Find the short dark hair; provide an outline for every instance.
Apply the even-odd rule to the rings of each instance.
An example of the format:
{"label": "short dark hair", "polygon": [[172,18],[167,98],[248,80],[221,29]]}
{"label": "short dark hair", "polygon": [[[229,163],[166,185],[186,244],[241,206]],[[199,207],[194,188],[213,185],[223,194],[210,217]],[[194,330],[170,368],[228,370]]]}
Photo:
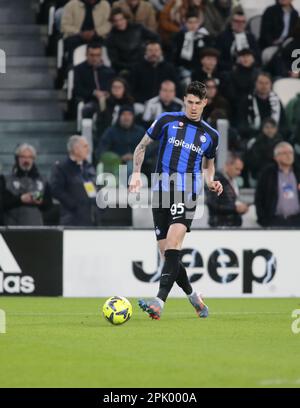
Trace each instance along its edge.
{"label": "short dark hair", "polygon": [[96,49],[100,48],[101,50],[102,46],[102,43],[99,41],[93,41],[87,44],[87,50],[92,49]]}
{"label": "short dark hair", "polygon": [[194,18],[199,19],[199,13],[195,12],[197,11],[191,10],[193,11],[188,11],[188,12],[185,18],[186,21],[191,18]]}
{"label": "short dark hair", "polygon": [[157,39],[158,40],[154,39],[151,39],[153,40],[148,40],[145,44],[145,49],[150,45],[158,45],[162,48],[161,42]]}
{"label": "short dark hair", "polygon": [[209,57],[214,57],[218,60],[220,57],[220,53],[217,49],[210,47],[206,47],[208,48],[203,48],[201,52],[200,53],[199,58],[200,56],[200,61],[204,58],[208,56]]}
{"label": "short dark hair", "polygon": [[276,127],[278,128],[278,124],[277,124],[276,120],[271,117],[268,117],[263,120],[262,125],[261,127],[263,128],[266,124],[270,124],[271,126]]}
{"label": "short dark hair", "polygon": [[259,71],[257,75],[256,74],[255,83],[260,76],[266,77],[271,81],[269,82],[273,83],[273,80],[271,74],[268,72],[263,71]]}
{"label": "short dark hair", "polygon": [[129,16],[122,8],[118,7],[111,9],[111,12],[109,20],[111,22],[113,22],[114,15],[115,16],[119,14],[123,15],[124,18],[128,21],[129,21]]}
{"label": "short dark hair", "polygon": [[243,158],[242,157],[238,152],[232,151],[228,151],[227,154],[225,163],[228,165],[228,164],[232,164],[236,162],[235,161],[239,160],[243,162]]}
{"label": "short dark hair", "polygon": [[199,97],[200,100],[202,100],[206,98],[207,96],[207,92],[206,85],[203,83],[199,81],[193,81],[187,86],[186,90],[185,95],[190,94]]}

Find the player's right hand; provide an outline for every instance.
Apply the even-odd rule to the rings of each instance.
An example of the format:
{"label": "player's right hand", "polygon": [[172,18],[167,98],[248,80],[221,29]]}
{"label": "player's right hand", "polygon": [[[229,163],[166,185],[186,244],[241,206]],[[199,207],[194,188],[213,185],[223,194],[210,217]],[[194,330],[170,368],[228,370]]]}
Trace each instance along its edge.
{"label": "player's right hand", "polygon": [[141,178],[140,173],[133,173],[131,177],[131,179],[129,185],[129,192],[134,193],[138,193],[140,190],[142,186],[142,182]]}

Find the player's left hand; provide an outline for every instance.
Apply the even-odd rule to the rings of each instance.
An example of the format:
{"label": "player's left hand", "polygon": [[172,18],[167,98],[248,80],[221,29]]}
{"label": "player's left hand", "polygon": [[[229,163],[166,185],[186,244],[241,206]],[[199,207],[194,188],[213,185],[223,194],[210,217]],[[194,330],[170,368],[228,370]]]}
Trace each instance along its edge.
{"label": "player's left hand", "polygon": [[213,181],[209,183],[208,182],[207,186],[210,191],[216,192],[219,197],[221,195],[223,191],[223,187],[220,181]]}

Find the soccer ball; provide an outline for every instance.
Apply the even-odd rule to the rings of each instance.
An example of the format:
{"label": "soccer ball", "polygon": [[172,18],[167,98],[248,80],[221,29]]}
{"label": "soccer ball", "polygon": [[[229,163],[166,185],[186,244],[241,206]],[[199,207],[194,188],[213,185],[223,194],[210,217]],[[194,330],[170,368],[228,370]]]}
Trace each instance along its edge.
{"label": "soccer ball", "polygon": [[106,320],[115,325],[119,325],[125,323],[131,318],[132,314],[132,306],[130,302],[124,297],[119,296],[115,296],[106,300],[103,306],[103,314]]}

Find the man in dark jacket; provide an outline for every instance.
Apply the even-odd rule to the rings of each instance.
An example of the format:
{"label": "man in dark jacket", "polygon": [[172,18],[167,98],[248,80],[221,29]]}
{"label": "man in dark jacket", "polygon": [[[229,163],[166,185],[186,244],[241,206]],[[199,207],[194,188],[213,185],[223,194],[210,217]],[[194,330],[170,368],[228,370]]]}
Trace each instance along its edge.
{"label": "man in dark jacket", "polygon": [[262,17],[262,21],[260,35],[260,45],[262,49],[270,46],[282,44],[291,34],[299,16],[298,12],[294,8],[292,4],[293,0],[278,0],[276,4],[267,8],[264,13]]}
{"label": "man in dark jacket", "polygon": [[132,163],[134,150],[144,135],[145,131],[142,127],[135,124],[134,119],[135,119],[133,107],[126,105],[120,108],[119,118],[117,124],[106,129],[100,141],[98,152],[99,157],[107,152],[112,152],[116,154],[120,157],[121,163],[127,164],[128,172],[130,175],[132,172]]}
{"label": "man in dark jacket", "polygon": [[85,103],[82,116],[85,118],[91,118],[94,113],[98,112],[102,99],[103,101],[107,97],[111,82],[115,74],[113,69],[102,64],[102,46],[98,43],[92,43],[87,45],[87,60],[74,68],[74,88],[73,93],[75,100],[75,102],[84,101]]}
{"label": "man in dark jacket", "polygon": [[255,198],[256,210],[259,224],[265,227],[272,226],[283,226],[287,227],[300,226],[300,171],[294,164],[294,149],[288,142],[281,142],[274,148],[274,157],[275,163],[268,166],[262,172],[258,181]]}
{"label": "man in dark jacket", "polygon": [[246,26],[247,22],[246,17],[242,9],[236,8],[231,18],[231,22],[228,26],[217,38],[216,42],[216,46],[221,53],[220,62],[220,70],[226,71],[230,71],[234,62],[236,58],[237,52],[245,48],[249,49],[250,48],[253,52],[257,61],[260,61],[260,50],[258,46],[257,42],[253,34],[246,30]]}
{"label": "man in dark jacket", "polygon": [[85,137],[75,135],[70,138],[67,144],[69,156],[62,162],[57,162],[54,167],[51,178],[51,184],[53,195],[60,203],[61,207],[61,211],[60,224],[67,226],[94,226],[99,224],[99,211],[96,205],[96,189],[95,185],[96,177],[96,173],[94,168],[87,160],[89,153],[89,146]]}
{"label": "man in dark jacket", "polygon": [[199,81],[204,83],[206,80],[214,78],[218,81],[217,85],[220,85],[220,73],[218,69],[218,62],[220,57],[220,53],[217,49],[213,48],[205,48],[200,52],[199,63],[197,67],[196,67],[192,73],[192,81]]}
{"label": "man in dark jacket", "polygon": [[158,40],[158,35],[139,24],[129,22],[128,17],[121,8],[114,8],[111,13],[111,20],[113,27],[109,35],[108,35],[106,43],[109,57],[113,67],[118,74],[128,75],[133,67],[138,61],[142,54],[143,45],[148,41],[155,40]]}
{"label": "man in dark jacket", "polygon": [[285,112],[281,102],[277,94],[272,89],[272,77],[267,73],[261,72],[256,79],[254,92],[248,95],[241,100],[238,112],[238,128],[243,139],[248,140],[258,134],[261,128],[263,121],[267,118],[272,117],[278,125],[280,133],[284,137],[289,137],[289,132]]}
{"label": "man in dark jacket", "polygon": [[15,162],[11,174],[5,177],[5,187],[4,185],[6,199],[3,206],[6,208],[5,217],[5,224],[19,226],[23,225],[30,226],[39,226],[44,224],[43,217],[43,212],[49,209],[52,205],[52,201],[49,184],[45,180],[40,174],[35,163],[37,154],[35,148],[28,144],[24,143],[17,147],[15,154]]}
{"label": "man in dark jacket", "polygon": [[229,153],[225,165],[223,173],[219,172],[216,173],[215,180],[219,180],[223,186],[223,192],[219,197],[209,191],[206,192],[207,202],[209,210],[209,225],[213,227],[238,227],[242,225],[242,215],[248,211],[248,207],[247,204],[243,203],[238,200],[239,196],[239,191],[236,179],[241,173],[243,169],[243,162],[239,156],[233,153]]}
{"label": "man in dark jacket", "polygon": [[137,102],[144,102],[152,98],[158,94],[162,82],[166,80],[171,80],[176,84],[177,92],[178,94],[178,80],[175,68],[172,64],[164,60],[162,49],[158,41],[151,41],[146,46],[145,54],[143,60],[136,64],[133,69],[131,77],[132,91],[133,95]]}
{"label": "man in dark jacket", "polygon": [[273,154],[274,148],[278,143],[282,141],[282,137],[278,132],[278,127],[274,119],[268,117],[263,123],[261,132],[258,137],[253,139],[249,141],[247,148],[247,166],[252,179],[257,180],[259,175],[264,167],[269,164],[273,164]]}
{"label": "man in dark jacket", "polygon": [[222,85],[223,85],[221,90],[226,97],[230,102],[233,108],[233,112],[237,112],[239,107],[240,101],[248,95],[252,93],[254,89],[256,79],[259,73],[259,68],[258,68],[255,60],[255,56],[252,50],[248,49],[245,49],[238,52],[237,55],[236,62],[232,70],[223,79]]}

